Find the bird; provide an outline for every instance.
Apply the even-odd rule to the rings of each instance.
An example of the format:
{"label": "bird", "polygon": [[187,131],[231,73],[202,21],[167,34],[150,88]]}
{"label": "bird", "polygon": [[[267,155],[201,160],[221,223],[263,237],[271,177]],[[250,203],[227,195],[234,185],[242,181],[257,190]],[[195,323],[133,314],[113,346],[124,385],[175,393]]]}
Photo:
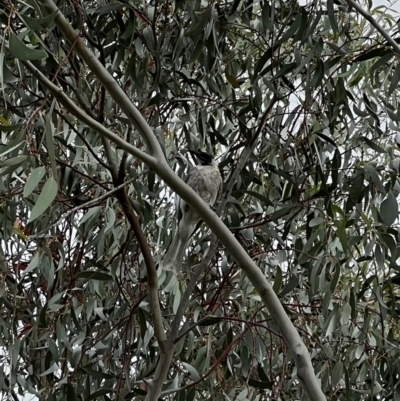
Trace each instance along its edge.
{"label": "bird", "polygon": [[[163,270],[172,271],[178,273],[182,265],[184,254],[189,242],[190,238],[201,223],[202,221],[200,217],[197,213],[186,201],[182,199],[176,194],[175,200],[176,210],[176,215],[178,226],[173,240],[161,264]],[[206,152],[201,151],[188,150],[197,159],[198,165],[189,167],[189,172],[185,182],[211,207],[215,205],[221,193],[222,185],[222,178],[217,164],[213,156]]]}

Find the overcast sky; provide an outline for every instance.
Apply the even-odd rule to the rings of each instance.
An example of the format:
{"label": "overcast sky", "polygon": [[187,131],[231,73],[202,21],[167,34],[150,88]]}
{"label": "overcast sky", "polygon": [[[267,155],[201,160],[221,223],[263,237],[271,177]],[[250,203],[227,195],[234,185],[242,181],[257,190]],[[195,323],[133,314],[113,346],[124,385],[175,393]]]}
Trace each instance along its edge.
{"label": "overcast sky", "polygon": [[[400,12],[400,2],[398,1],[392,2],[394,1],[380,0],[374,0],[373,3],[376,6],[380,5],[384,5],[388,6],[393,9],[397,11],[398,12]],[[389,5],[392,4],[391,6]]]}

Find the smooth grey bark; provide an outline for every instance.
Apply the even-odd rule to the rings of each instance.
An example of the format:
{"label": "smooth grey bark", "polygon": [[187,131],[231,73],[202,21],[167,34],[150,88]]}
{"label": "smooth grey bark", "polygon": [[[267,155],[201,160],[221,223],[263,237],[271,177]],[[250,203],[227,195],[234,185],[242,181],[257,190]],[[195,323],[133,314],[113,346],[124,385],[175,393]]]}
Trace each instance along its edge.
{"label": "smooth grey bark", "polygon": [[[326,399],[322,392],[313,371],[310,356],[300,336],[291,322],[283,308],[271,285],[261,271],[244,250],[230,231],[225,225],[192,188],[185,184],[168,165],[165,160],[159,160],[143,152],[116,135],[101,124],[91,118],[70,100],[63,91],[55,85],[42,74],[29,62],[23,62],[49,90],[66,108],[73,115],[105,137],[152,168],[158,176],[164,180],[170,188],[196,209],[205,222],[216,235],[229,253],[233,256],[237,263],[245,272],[259,294],[275,322],[278,326],[287,345],[292,351],[297,367],[299,380],[311,400],[321,401]],[[165,379],[161,374],[168,371],[164,364],[157,369],[158,375],[157,387],[161,389],[162,383]],[[167,360],[173,358],[168,354]]]}

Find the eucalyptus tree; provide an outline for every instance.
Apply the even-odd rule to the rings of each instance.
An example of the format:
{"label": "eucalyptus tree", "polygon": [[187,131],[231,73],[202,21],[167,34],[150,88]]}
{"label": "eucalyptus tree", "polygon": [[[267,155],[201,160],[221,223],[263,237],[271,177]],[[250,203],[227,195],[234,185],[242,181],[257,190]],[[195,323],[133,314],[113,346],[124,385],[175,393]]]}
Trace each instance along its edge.
{"label": "eucalyptus tree", "polygon": [[[399,226],[398,221],[400,118],[398,103],[400,72],[396,17],[391,9],[352,2],[242,1],[127,0],[122,2],[50,0],[0,1],[0,135],[1,256],[0,273],[0,389],[4,396],[18,400],[20,395],[52,400],[135,399],[207,400],[320,399],[399,399]],[[218,210],[213,211],[182,181],[191,162],[188,150],[202,149],[215,154],[225,182]],[[180,275],[157,268],[175,234],[174,192],[196,209],[205,222],[192,238]]]}

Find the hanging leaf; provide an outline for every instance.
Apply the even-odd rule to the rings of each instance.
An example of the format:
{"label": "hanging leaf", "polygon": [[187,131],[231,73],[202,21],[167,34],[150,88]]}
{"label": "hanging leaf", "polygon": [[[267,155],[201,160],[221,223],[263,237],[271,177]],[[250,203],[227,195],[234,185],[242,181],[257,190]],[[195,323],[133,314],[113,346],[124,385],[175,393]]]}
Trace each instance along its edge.
{"label": "hanging leaf", "polygon": [[391,81],[388,92],[389,97],[394,91],[397,87],[400,79],[400,63],[397,64],[399,65],[397,65],[393,75]]}
{"label": "hanging leaf", "polygon": [[25,198],[29,196],[37,187],[39,183],[44,176],[47,170],[43,167],[38,167],[32,171],[27,181],[24,186],[23,195]]}
{"label": "hanging leaf", "polygon": [[249,385],[255,388],[264,389],[272,389],[273,387],[273,383],[269,381],[261,381],[253,379],[250,378],[248,381]]}
{"label": "hanging leaf", "polygon": [[53,26],[53,22],[58,11],[56,11],[51,14],[42,18],[36,19],[38,18],[32,18],[28,16],[21,14],[20,17],[26,24],[29,28],[35,31],[40,31]]}
{"label": "hanging leaf", "polygon": [[42,59],[47,57],[47,53],[43,50],[33,49],[24,44],[14,33],[10,33],[9,47],[11,55],[16,58],[20,60],[37,60]]}
{"label": "hanging leaf", "polygon": [[53,175],[53,177],[57,177],[57,171],[55,158],[54,141],[54,130],[55,132],[54,126],[51,120],[51,117],[53,113],[53,109],[55,105],[55,100],[54,98],[51,106],[49,112],[46,117],[45,130],[45,134],[47,150],[48,155],[50,160],[50,164],[52,169]]}
{"label": "hanging leaf", "polygon": [[339,31],[336,20],[334,10],[334,0],[328,0],[327,3],[327,11],[330,24],[334,33],[337,34]]}
{"label": "hanging leaf", "polygon": [[193,380],[197,381],[202,379],[201,378],[201,377],[197,370],[191,365],[187,363],[183,362],[182,363],[182,364],[188,371]]}
{"label": "hanging leaf", "polygon": [[365,137],[363,138],[369,147],[374,150],[378,153],[386,153],[386,152],[383,148],[378,145],[373,141]]}
{"label": "hanging leaf", "polygon": [[36,203],[31,212],[29,221],[32,222],[43,214],[52,203],[57,195],[58,187],[56,182],[52,176],[46,182],[36,202]]}
{"label": "hanging leaf", "polygon": [[355,105],[353,105],[353,110],[355,113],[356,114],[361,117],[369,117],[370,115],[370,114],[366,112],[361,110]]}
{"label": "hanging leaf", "polygon": [[83,278],[91,280],[107,281],[111,281],[113,280],[112,276],[109,275],[105,273],[93,271],[82,271],[75,275],[75,278]]}
{"label": "hanging leaf", "polygon": [[382,57],[392,52],[393,51],[389,48],[383,47],[375,49],[363,53],[355,58],[353,62],[356,63],[358,62],[370,60],[370,59],[378,57]]}
{"label": "hanging leaf", "polygon": [[323,79],[324,75],[324,64],[321,59],[318,59],[317,61],[317,65],[313,76],[311,81],[310,86],[315,88],[319,86],[321,83]]}
{"label": "hanging leaf", "polygon": [[221,322],[221,318],[220,318],[216,316],[211,316],[212,315],[205,317],[206,318],[200,320],[198,323],[199,326],[204,326],[202,327],[214,325],[220,322]]}
{"label": "hanging leaf", "polygon": [[391,226],[399,216],[399,208],[398,203],[396,198],[391,191],[390,193],[389,191],[388,195],[385,200],[381,203],[380,210],[380,214],[382,218],[382,219],[387,226]]}
{"label": "hanging leaf", "polygon": [[340,361],[338,361],[335,365],[332,372],[332,387],[335,388],[335,387],[339,382],[342,378],[343,372],[343,363]]}
{"label": "hanging leaf", "polygon": [[373,182],[378,189],[384,194],[386,194],[386,191],[377,172],[373,166],[369,164],[365,164],[364,168],[370,175]]}

